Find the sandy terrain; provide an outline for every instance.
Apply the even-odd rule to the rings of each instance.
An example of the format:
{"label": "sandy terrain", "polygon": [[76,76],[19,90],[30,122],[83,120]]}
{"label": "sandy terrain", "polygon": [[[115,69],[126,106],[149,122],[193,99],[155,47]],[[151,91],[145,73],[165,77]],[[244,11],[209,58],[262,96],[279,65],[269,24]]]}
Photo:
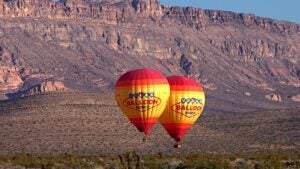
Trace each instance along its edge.
{"label": "sandy terrain", "polygon": [[130,123],[115,104],[112,94],[104,94],[100,95],[92,94],[73,94],[58,94],[39,96],[17,100],[12,102],[0,102],[0,154],[31,153],[35,154],[46,153],[63,153],[98,154],[123,153],[133,150],[144,153],[169,152],[233,152],[267,150],[295,150],[300,148],[300,109],[295,109],[235,114],[216,114],[212,112],[204,111],[204,113],[193,127],[187,134],[182,143],[183,147],[178,150],[173,148],[173,141],[159,124],[155,125],[146,144],[142,142],[143,135],[138,132]]}

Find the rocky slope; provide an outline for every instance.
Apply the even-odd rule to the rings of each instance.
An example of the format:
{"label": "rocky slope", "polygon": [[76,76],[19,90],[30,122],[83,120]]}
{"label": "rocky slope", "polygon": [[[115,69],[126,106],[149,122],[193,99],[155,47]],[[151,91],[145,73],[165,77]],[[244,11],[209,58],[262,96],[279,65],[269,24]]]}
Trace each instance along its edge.
{"label": "rocky slope", "polygon": [[[133,68],[147,67],[160,70],[166,75],[181,74],[191,77],[202,83],[205,88],[208,98],[208,108],[213,111],[251,111],[260,109],[279,108],[297,106],[297,97],[300,93],[300,26],[293,23],[258,17],[251,14],[244,14],[187,7],[188,8],[163,6],[156,0],[116,0],[112,1],[96,0],[68,0],[57,2],[46,0],[0,0],[0,78],[1,94],[10,97],[17,97],[35,87],[50,80],[52,84],[59,83],[70,90],[101,91],[112,90],[116,79],[123,73]],[[58,90],[51,86],[51,90]]]}

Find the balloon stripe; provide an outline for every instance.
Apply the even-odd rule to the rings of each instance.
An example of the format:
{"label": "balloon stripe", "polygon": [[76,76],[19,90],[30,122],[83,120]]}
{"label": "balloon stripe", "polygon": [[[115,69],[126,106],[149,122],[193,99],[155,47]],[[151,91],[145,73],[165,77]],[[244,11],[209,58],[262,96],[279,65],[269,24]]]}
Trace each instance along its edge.
{"label": "balloon stripe", "polygon": [[170,86],[170,89],[173,91],[203,91],[203,90],[199,85],[197,86],[186,86],[180,85],[176,85],[174,86]]}
{"label": "balloon stripe", "polygon": [[143,117],[139,118],[129,118],[131,122],[132,123],[137,127],[140,132],[144,132],[147,136],[149,134],[151,129],[158,119],[160,117]]}
{"label": "balloon stripe", "polygon": [[116,84],[116,89],[115,94],[116,100],[118,105],[129,120],[136,126],[139,131],[143,132],[147,135],[149,134],[152,127],[161,115],[165,108],[170,94],[170,89],[169,84],[166,78],[159,72],[154,70],[148,69],[138,69],[126,73],[120,77]]}
{"label": "balloon stripe", "polygon": [[[153,122],[157,121],[159,117],[148,117],[146,118],[148,122]],[[131,122],[138,123],[141,121],[142,117],[138,118],[129,118]]]}
{"label": "balloon stripe", "polygon": [[163,124],[165,128],[190,128],[191,127],[193,123],[165,123]]}
{"label": "balloon stripe", "polygon": [[185,134],[191,127],[201,114],[203,110],[205,103],[205,95],[203,89],[199,83],[192,79],[181,76],[173,76],[167,78],[170,85],[170,98],[167,104],[167,107],[162,115],[159,119],[160,122],[172,138],[178,142],[183,138]]}
{"label": "balloon stripe", "polygon": [[[116,87],[116,90],[129,91],[131,91],[132,93],[133,88],[140,88],[140,90],[145,90],[140,92],[144,92],[145,94],[146,90],[150,87],[148,86],[153,86],[152,89],[153,89],[152,92],[155,89],[159,89],[158,88],[161,90],[166,91],[164,90],[169,90],[170,88],[169,89],[169,84],[159,84],[155,85],[138,85],[124,86],[120,86]],[[152,91],[149,90],[148,94],[149,93]]]}
{"label": "balloon stripe", "polygon": [[146,134],[144,135],[149,135],[152,127],[153,127],[156,122],[135,122],[137,123],[132,122],[140,132],[144,132]]}
{"label": "balloon stripe", "polygon": [[190,128],[165,128],[166,130],[172,138],[178,142],[180,141],[185,134],[189,129]]}
{"label": "balloon stripe", "polygon": [[194,80],[187,78],[183,76],[172,76],[167,78],[169,82],[170,85],[172,86],[177,85],[192,86],[199,86],[199,84]]}
{"label": "balloon stripe", "polygon": [[149,85],[164,85],[168,84],[168,81],[164,79],[155,79],[151,80],[147,79],[142,79],[144,80],[139,80],[125,81],[121,81],[116,84],[116,87],[121,87],[134,86]]}
{"label": "balloon stripe", "polygon": [[160,72],[150,69],[138,69],[136,70],[130,71],[121,76],[119,80],[117,81],[129,81],[139,79],[165,79],[165,77]]}
{"label": "balloon stripe", "polygon": [[163,76],[159,77],[161,76],[157,77],[149,77],[137,78],[131,79],[133,78],[126,78],[128,79],[123,78],[123,79],[118,81],[119,84],[119,82],[134,81],[138,81],[149,80],[149,81],[153,80],[162,81],[160,80],[167,81]]}

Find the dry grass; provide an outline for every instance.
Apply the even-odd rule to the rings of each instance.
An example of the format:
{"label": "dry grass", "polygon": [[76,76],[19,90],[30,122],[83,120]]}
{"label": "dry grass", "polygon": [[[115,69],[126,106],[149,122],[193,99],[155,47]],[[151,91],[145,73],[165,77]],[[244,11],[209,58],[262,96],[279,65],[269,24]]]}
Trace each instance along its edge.
{"label": "dry grass", "polygon": [[189,153],[193,152],[214,153],[236,152],[273,151],[292,151],[299,150],[300,144],[300,109],[283,110],[235,114],[215,114],[212,112],[205,112],[185,137],[182,143],[183,147],[178,150],[173,149],[173,141],[159,124],[156,124],[151,133],[148,143],[144,144],[142,140],[143,135],[138,132],[129,122],[116,105],[112,94],[90,94],[74,93],[68,94],[54,94],[44,95],[7,102],[0,102],[0,154],[17,154],[21,153],[38,154],[47,154],[51,153],[60,154],[66,153],[79,154],[118,154],[130,151],[135,151],[139,153]]}
{"label": "dry grass", "polygon": [[300,152],[269,152],[259,153],[237,154],[198,154],[200,153],[171,155],[161,153],[153,155],[143,155],[132,152],[119,155],[102,156],[88,155],[74,155],[70,154],[54,155],[44,155],[40,156],[34,155],[28,155],[0,156],[0,168],[10,169],[23,168],[59,169],[70,168],[88,168],[92,169],[101,168],[108,168],[113,169],[117,168],[140,169],[156,169],[158,168],[163,169],[172,168],[181,169],[185,168],[190,169],[254,169],[264,169],[268,168],[275,169],[296,169],[300,167]]}

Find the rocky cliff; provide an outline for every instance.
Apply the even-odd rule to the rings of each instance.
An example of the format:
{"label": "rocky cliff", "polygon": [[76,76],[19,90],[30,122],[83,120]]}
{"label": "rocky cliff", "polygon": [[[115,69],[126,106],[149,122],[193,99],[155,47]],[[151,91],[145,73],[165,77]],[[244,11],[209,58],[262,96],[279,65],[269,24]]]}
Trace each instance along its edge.
{"label": "rocky cliff", "polygon": [[111,22],[124,22],[128,19],[137,16],[161,16],[163,12],[160,5],[159,1],[155,0],[140,0],[108,1],[100,0],[96,1],[88,0],[63,0],[59,1],[43,0],[13,0],[3,1],[0,2],[0,17],[14,17],[12,18],[20,17],[40,17],[57,19],[68,18],[89,18]]}
{"label": "rocky cliff", "polygon": [[0,69],[0,92],[5,93],[10,92],[14,92],[16,91],[22,86],[23,82],[19,76],[19,70],[15,67],[7,67],[1,66]]}
{"label": "rocky cliff", "polygon": [[33,90],[38,86],[48,81],[63,82],[66,88],[87,91],[111,91],[117,78],[123,73],[133,68],[147,67],[160,70],[166,75],[181,74],[194,78],[203,84],[209,98],[208,107],[212,110],[219,110],[232,111],[233,106],[236,112],[250,110],[287,107],[296,105],[295,96],[300,95],[300,28],[298,24],[259,17],[253,15],[188,7],[187,8],[163,6],[156,0],[67,0],[56,2],[48,0],[6,0],[0,2],[0,65],[2,72],[0,76],[1,93],[13,97],[17,93]]}
{"label": "rocky cliff", "polygon": [[274,31],[282,33],[299,32],[300,30],[300,26],[296,24],[282,21],[275,20],[267,18],[258,17],[253,14],[236,13],[232,12],[225,11],[211,10],[206,10],[197,8],[189,7],[184,8],[180,7],[166,7],[164,11],[165,14],[164,17],[172,18],[178,20],[182,23],[190,27],[193,27],[197,29],[202,29],[211,24],[224,24],[229,22],[233,22],[236,24],[240,24],[249,27],[258,27],[268,31]]}
{"label": "rocky cliff", "polygon": [[10,18],[22,17],[59,19],[66,18],[72,19],[87,18],[111,22],[121,23],[122,22],[136,22],[133,18],[140,17],[147,17],[149,16],[161,19],[162,18],[175,19],[188,26],[200,29],[210,24],[215,23],[223,24],[229,22],[233,22],[244,25],[248,27],[255,26],[271,31],[277,31],[283,33],[296,32],[300,32],[300,26],[296,24],[264,18],[258,17],[252,14],[247,14],[213,10],[205,10],[197,8],[189,7],[184,8],[180,7],[170,7],[162,6],[158,0],[114,0],[110,1],[102,0],[62,0],[58,1],[44,0],[0,0],[0,17]]}

